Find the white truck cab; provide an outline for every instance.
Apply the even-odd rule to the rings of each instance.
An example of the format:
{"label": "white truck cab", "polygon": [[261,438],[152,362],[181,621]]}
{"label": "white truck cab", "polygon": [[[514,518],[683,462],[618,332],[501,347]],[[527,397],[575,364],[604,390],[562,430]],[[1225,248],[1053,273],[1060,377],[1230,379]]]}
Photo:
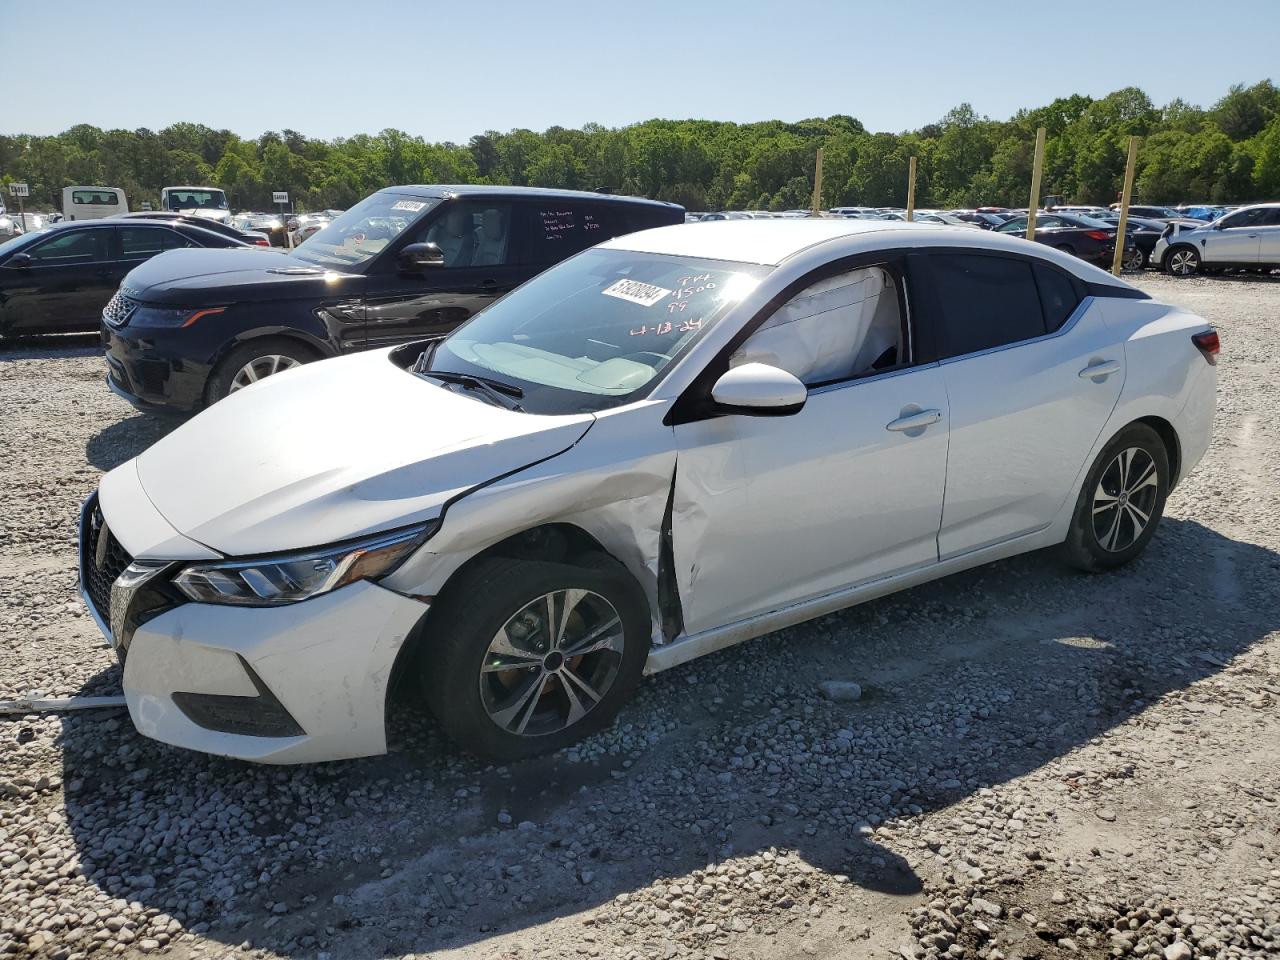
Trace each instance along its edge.
{"label": "white truck cab", "polygon": [[224,222],[230,218],[230,210],[225,193],[222,189],[206,186],[168,186],[161,190],[161,210],[179,212]]}
{"label": "white truck cab", "polygon": [[96,186],[68,186],[63,189],[62,213],[65,219],[76,221],[98,219],[129,212],[128,202],[124,190],[118,187]]}

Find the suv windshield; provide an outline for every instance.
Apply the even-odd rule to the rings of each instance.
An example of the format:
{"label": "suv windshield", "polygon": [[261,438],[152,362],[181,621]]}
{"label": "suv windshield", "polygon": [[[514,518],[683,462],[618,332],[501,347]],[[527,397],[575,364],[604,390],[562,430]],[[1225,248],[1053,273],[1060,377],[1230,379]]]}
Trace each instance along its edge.
{"label": "suv windshield", "polygon": [[308,238],[294,250],[293,256],[320,266],[350,268],[364,265],[379,253],[412,223],[420,219],[441,201],[433,198],[412,197],[398,194],[376,193],[357,204]]}
{"label": "suv windshield", "polygon": [[167,195],[169,210],[176,211],[198,209],[223,210],[228,209],[228,203],[224,193],[219,190],[170,190]]}
{"label": "suv windshield", "polygon": [[521,406],[530,412],[547,414],[597,411],[636,399],[655,385],[660,375],[772,269],[761,265],[593,248],[547,271],[476,315],[435,347],[422,371],[428,378],[433,371],[472,376],[522,390]]}

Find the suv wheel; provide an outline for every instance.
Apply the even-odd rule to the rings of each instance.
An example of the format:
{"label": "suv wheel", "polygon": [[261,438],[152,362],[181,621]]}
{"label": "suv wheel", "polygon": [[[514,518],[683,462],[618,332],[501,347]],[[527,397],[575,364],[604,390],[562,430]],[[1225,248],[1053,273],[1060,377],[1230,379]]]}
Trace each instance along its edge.
{"label": "suv wheel", "polygon": [[1194,275],[1200,269],[1201,259],[1197,251],[1189,246],[1178,246],[1169,251],[1166,256],[1166,267],[1168,272],[1173,275],[1182,277]]}
{"label": "suv wheel", "polygon": [[206,406],[211,404],[262,379],[317,359],[314,352],[295,341],[279,338],[265,338],[243,344],[232,351],[216,368],[206,387]]}
{"label": "suv wheel", "polygon": [[505,762],[560,749],[609,724],[637,685],[649,650],[651,630],[648,603],[625,567],[605,554],[591,553],[572,564],[494,557],[479,562],[446,590],[429,622],[429,640],[417,660],[428,706],[450,738],[477,756]]}

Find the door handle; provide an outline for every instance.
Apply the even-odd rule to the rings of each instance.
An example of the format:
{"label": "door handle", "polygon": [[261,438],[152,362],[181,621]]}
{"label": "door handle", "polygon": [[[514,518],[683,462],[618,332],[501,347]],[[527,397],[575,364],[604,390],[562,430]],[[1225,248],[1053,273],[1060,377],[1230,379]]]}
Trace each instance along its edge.
{"label": "door handle", "polygon": [[487,290],[496,288],[498,285],[498,281],[494,279],[488,279],[480,281],[479,286],[482,289]]}
{"label": "door handle", "polygon": [[904,416],[898,418],[886,425],[887,430],[895,432],[908,432],[914,430],[922,430],[942,419],[942,411],[935,409],[928,409]]}
{"label": "door handle", "polygon": [[1120,371],[1120,363],[1116,361],[1101,361],[1090,365],[1080,371],[1078,375],[1081,379],[1092,379],[1096,382],[1100,382],[1111,375]]}

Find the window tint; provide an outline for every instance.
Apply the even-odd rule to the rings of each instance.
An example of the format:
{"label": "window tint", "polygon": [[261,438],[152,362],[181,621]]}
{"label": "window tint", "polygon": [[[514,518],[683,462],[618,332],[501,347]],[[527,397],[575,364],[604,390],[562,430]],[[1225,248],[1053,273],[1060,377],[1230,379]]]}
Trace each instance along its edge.
{"label": "window tint", "polygon": [[478,201],[456,201],[449,204],[426,229],[422,239],[436,244],[444,254],[444,266],[451,268],[496,266],[511,263],[511,230],[512,212],[509,204]]}
{"label": "window tint", "polygon": [[1035,278],[1039,291],[1047,332],[1053,332],[1059,329],[1073,313],[1080,301],[1076,288],[1071,279],[1059,271],[1042,264],[1036,264],[1034,268]]}
{"label": "window tint", "polygon": [[156,231],[161,235],[160,241],[162,250],[178,249],[197,246],[196,242],[181,234],[175,231],[167,230]]}
{"label": "window tint", "polygon": [[627,232],[623,219],[613,205],[555,201],[524,206],[520,207],[523,241],[520,262],[532,264],[548,264],[556,262],[612,237]]}
{"label": "window tint", "polygon": [[93,229],[91,230],[75,230],[62,233],[36,246],[29,251],[33,261],[42,265],[56,265],[85,263],[103,261],[107,259],[107,242],[110,230]]}
{"label": "window tint", "polygon": [[971,353],[1040,336],[1046,332],[1038,291],[1030,263],[1019,259],[963,254],[937,254],[929,257],[936,302],[941,314],[940,344],[943,358]]}
{"label": "window tint", "polygon": [[121,259],[136,259],[154,256],[166,248],[162,244],[163,237],[170,232],[158,228],[140,227],[121,227],[119,231],[121,242]]}
{"label": "window tint", "polygon": [[1270,208],[1265,210],[1263,215],[1256,224],[1258,226],[1280,226],[1280,207]]}
{"label": "window tint", "polygon": [[1252,210],[1241,211],[1223,219],[1222,224],[1224,229],[1256,226],[1260,224],[1266,208],[1257,208]]}

